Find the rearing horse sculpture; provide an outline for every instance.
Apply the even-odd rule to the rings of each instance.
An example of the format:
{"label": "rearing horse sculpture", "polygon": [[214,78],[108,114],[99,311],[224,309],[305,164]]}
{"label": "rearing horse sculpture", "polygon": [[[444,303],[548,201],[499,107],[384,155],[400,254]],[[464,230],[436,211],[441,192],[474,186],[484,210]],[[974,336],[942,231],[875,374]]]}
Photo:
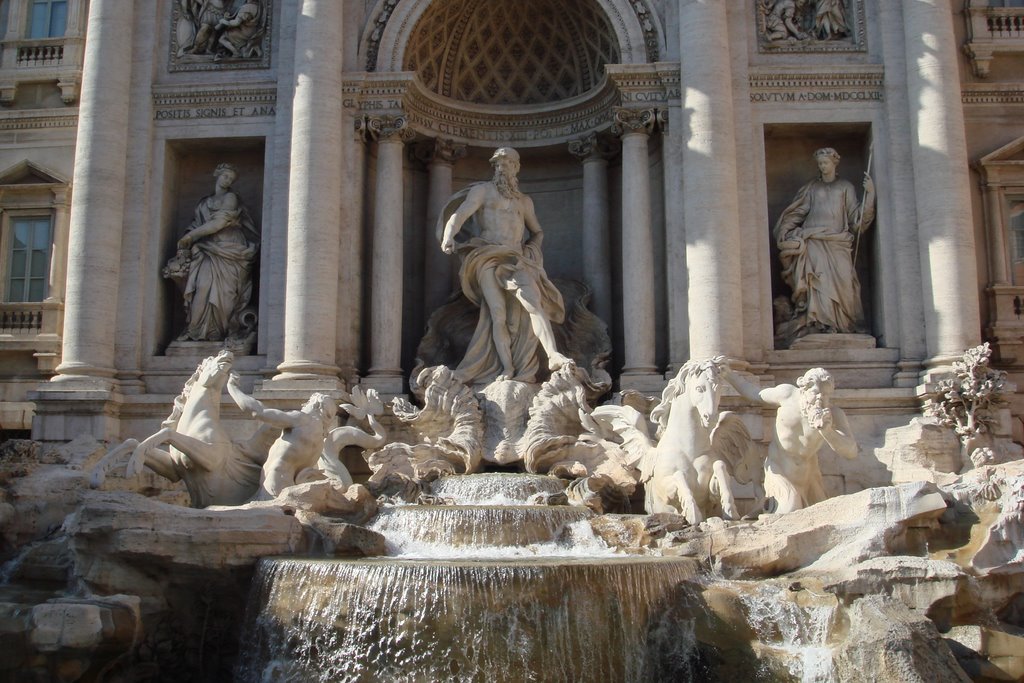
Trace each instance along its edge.
{"label": "rearing horse sculpture", "polygon": [[[250,500],[258,489],[261,470],[270,446],[280,433],[280,429],[262,425],[251,439],[234,442],[220,423],[220,397],[230,375],[234,357],[230,351],[225,350],[202,361],[175,401],[171,415],[163,422],[160,430],[140,443],[130,440],[110,451],[93,470],[91,483],[94,488],[102,483],[106,470],[129,448],[134,448],[126,469],[127,477],[135,476],[145,467],[172,481],[184,480],[194,508],[202,508],[211,505],[240,505]],[[166,450],[157,447],[165,444],[169,446]]]}
{"label": "rearing horse sculpture", "polygon": [[608,427],[620,437],[626,450],[640,455],[641,482],[645,484],[645,509],[650,514],[667,512],[681,514],[693,525],[712,515],[734,520],[740,516],[735,501],[733,476],[746,484],[754,472],[756,453],[751,446],[749,433],[737,414],[729,412],[719,413],[722,356],[710,360],[686,362],[665,388],[661,400],[652,411],[650,419],[658,425],[656,444],[649,436],[645,420],[639,412],[629,406],[601,406],[590,413],[596,424]]}

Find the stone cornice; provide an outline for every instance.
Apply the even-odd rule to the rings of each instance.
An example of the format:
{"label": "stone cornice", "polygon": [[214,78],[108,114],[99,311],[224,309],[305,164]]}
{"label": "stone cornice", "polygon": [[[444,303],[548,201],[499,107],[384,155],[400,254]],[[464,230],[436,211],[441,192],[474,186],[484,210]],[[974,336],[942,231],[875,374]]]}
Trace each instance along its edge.
{"label": "stone cornice", "polygon": [[154,87],[152,95],[154,108],[171,107],[196,107],[229,104],[275,105],[277,96],[277,85],[233,87],[219,86],[215,88],[197,88],[188,86]]}
{"label": "stone cornice", "polygon": [[218,119],[268,118],[276,117],[277,85],[268,85],[203,88],[180,86],[169,86],[155,87],[152,92],[153,116],[155,121],[183,123],[191,121]]}
{"label": "stone cornice", "polygon": [[962,102],[966,105],[991,105],[1024,104],[1024,85],[1018,83],[1008,84],[1000,84],[978,83],[976,84],[965,84],[962,89]]}
{"label": "stone cornice", "polygon": [[64,108],[10,111],[0,111],[0,130],[16,130],[62,128],[76,128],[78,124],[78,108]]}
{"label": "stone cornice", "polygon": [[620,105],[620,94],[611,78],[605,78],[598,87],[578,97],[554,104],[521,106],[517,107],[473,105],[443,98],[428,90],[413,73],[365,73],[346,75],[343,87],[345,106],[365,115],[380,113],[404,113],[411,129],[428,138],[443,138],[462,144],[503,143],[530,146],[561,144],[586,133],[609,128],[612,122],[612,107]]}
{"label": "stone cornice", "polygon": [[680,81],[680,67],[678,63],[664,62],[650,65],[608,65],[605,70],[619,92],[622,106],[646,108],[657,105],[664,105],[681,98]]}

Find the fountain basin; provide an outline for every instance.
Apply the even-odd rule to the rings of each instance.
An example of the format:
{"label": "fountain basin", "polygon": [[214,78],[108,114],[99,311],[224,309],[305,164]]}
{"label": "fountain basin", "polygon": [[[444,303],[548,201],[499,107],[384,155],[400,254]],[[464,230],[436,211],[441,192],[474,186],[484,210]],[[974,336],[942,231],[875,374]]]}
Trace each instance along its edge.
{"label": "fountain basin", "polygon": [[697,574],[697,563],[688,559],[619,557],[596,560],[541,558],[496,561],[330,560],[269,559],[260,562],[251,597],[237,679],[241,681],[530,681],[621,681],[688,680],[694,652],[695,602],[686,598],[700,590],[689,583]]}

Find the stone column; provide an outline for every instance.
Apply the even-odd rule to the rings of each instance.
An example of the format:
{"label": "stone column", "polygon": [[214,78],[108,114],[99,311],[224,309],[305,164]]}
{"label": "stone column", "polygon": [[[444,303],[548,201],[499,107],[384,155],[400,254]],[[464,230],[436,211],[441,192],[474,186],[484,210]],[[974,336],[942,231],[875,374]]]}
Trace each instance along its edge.
{"label": "stone column", "polygon": [[371,136],[377,140],[376,195],[374,211],[371,266],[370,319],[371,362],[367,384],[384,393],[395,394],[402,391],[401,351],[403,308],[403,221],[404,204],[403,171],[404,146],[413,136],[404,117],[384,115],[367,118],[367,128]]}
{"label": "stone column", "polygon": [[688,291],[686,255],[686,233],[683,218],[683,196],[682,166],[683,144],[679,130],[682,113],[678,99],[666,109],[659,110],[659,122],[662,134],[662,148],[665,237],[666,285],[669,293],[667,297],[669,366],[665,374],[673,376],[689,357]]}
{"label": "stone column", "polygon": [[909,101],[915,193],[919,235],[919,250],[925,284],[925,336],[929,358],[926,365],[945,366],[966,349],[977,344],[980,337],[979,293],[969,189],[968,165],[957,51],[945,48],[956,44],[953,27],[954,16],[949,0],[904,0],[902,7]]}
{"label": "stone column", "polygon": [[719,0],[683,0],[680,6],[680,42],[688,47],[681,63],[682,109],[688,118],[680,123],[684,140],[682,180],[686,189],[683,205],[687,244],[689,336],[691,358],[704,358],[719,354],[735,359],[741,359],[743,346],[741,317],[742,307],[739,218],[732,85],[726,3]]}
{"label": "stone column", "polygon": [[342,147],[338,142],[338,132],[342,124],[342,4],[331,0],[301,0],[296,29],[295,84],[292,112],[291,172],[289,181],[288,245],[285,302],[283,358],[274,381],[291,380],[310,381],[327,389],[337,387],[339,370],[335,361],[338,290],[334,285],[339,259],[341,214],[338,194],[342,176]]}
{"label": "stone column", "polygon": [[364,197],[367,189],[365,168],[366,146],[366,133],[362,117],[357,114],[354,106],[345,108],[342,127],[344,146],[343,172],[338,201],[344,209],[341,213],[341,243],[344,247],[339,255],[338,270],[338,312],[336,324],[336,358],[342,377],[349,387],[358,382],[362,348],[363,274]]}
{"label": "stone column", "polygon": [[417,148],[417,157],[427,164],[429,175],[429,191],[424,249],[425,253],[424,312],[426,317],[445,302],[452,291],[453,281],[453,264],[456,260],[451,256],[443,253],[440,248],[440,235],[436,233],[437,222],[446,203],[452,195],[452,175],[454,162],[466,155],[466,146],[449,140],[437,139],[426,143]]}
{"label": "stone column", "polygon": [[583,275],[592,290],[592,308],[596,315],[611,328],[612,324],[612,297],[608,187],[608,159],[618,152],[616,141],[592,133],[588,136],[569,142],[569,152],[581,161],[583,166],[582,249]]}
{"label": "stone column", "polygon": [[88,24],[89,41],[85,58],[73,180],[75,194],[71,210],[62,359],[53,382],[82,381],[87,388],[110,389],[114,372],[114,334],[118,305],[119,258],[124,217],[127,139],[132,61],[134,3],[124,3],[117,0],[93,0],[90,6]]}
{"label": "stone column", "polygon": [[648,138],[656,123],[656,114],[654,110],[615,109],[615,122],[622,139],[622,254],[624,362],[620,383],[621,388],[646,388],[652,378],[658,378],[655,362],[655,339],[656,333],[653,268],[653,241],[651,219]]}
{"label": "stone column", "polygon": [[53,237],[52,241],[53,249],[49,271],[48,292],[47,298],[58,301],[63,301],[65,294],[66,272],[66,258],[68,254],[69,226],[69,217],[67,199],[68,191],[64,189],[54,191]]}

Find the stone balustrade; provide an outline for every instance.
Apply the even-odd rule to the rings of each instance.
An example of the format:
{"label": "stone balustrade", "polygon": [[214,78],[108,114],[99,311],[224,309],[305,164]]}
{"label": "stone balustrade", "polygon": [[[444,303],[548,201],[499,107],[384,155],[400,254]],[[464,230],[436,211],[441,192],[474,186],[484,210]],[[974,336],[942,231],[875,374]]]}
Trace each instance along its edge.
{"label": "stone balustrade", "polygon": [[997,53],[1024,53],[1024,7],[991,7],[986,0],[971,0],[965,10],[964,14],[967,24],[968,40],[963,47],[970,58],[975,75],[985,79],[989,74],[992,60]]}

